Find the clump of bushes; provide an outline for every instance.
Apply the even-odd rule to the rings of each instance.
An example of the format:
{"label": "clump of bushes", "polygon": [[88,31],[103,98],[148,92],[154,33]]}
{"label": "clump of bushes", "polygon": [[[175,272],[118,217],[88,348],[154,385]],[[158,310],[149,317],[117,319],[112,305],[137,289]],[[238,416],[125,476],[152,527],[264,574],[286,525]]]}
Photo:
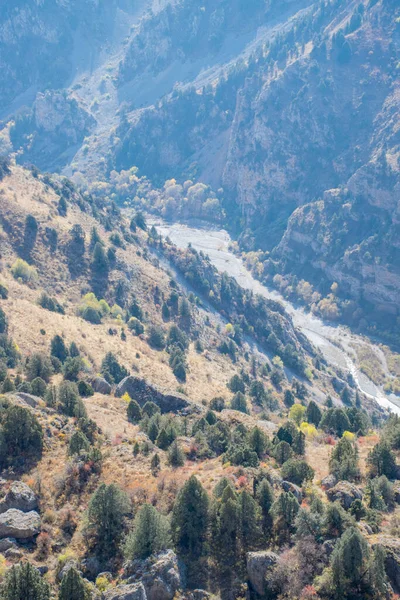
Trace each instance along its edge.
{"label": "clump of bushes", "polygon": [[61,314],[65,314],[64,308],[62,306],[56,299],[51,297],[43,291],[38,301],[38,304],[43,308],[52,312],[53,312]]}
{"label": "clump of bushes", "polygon": [[11,272],[14,278],[23,282],[27,284],[36,282],[38,278],[37,272],[35,268],[22,259],[18,258],[14,263],[11,268]]}
{"label": "clump of bushes", "polygon": [[123,314],[122,310],[117,304],[110,308],[109,304],[103,299],[98,300],[95,294],[92,292],[85,295],[78,310],[78,314],[87,321],[93,324],[101,324],[102,318],[111,314],[114,318],[121,318]]}

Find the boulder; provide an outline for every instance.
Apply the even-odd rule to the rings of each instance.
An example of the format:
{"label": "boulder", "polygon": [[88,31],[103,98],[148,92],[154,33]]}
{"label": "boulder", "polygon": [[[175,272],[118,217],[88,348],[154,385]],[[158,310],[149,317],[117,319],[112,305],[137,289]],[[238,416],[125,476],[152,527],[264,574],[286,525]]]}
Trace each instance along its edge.
{"label": "boulder", "polygon": [[21,559],[23,555],[20,549],[19,548],[11,547],[4,554],[5,558],[9,560],[21,560]]}
{"label": "boulder", "polygon": [[323,555],[327,557],[328,558],[330,557],[334,549],[336,542],[336,540],[326,540],[322,545]]}
{"label": "boulder", "polygon": [[345,510],[349,509],[353,501],[357,499],[362,500],[363,495],[361,491],[358,487],[351,483],[347,481],[339,481],[334,487],[330,489],[326,492],[328,499],[332,502],[339,501]]}
{"label": "boulder", "polygon": [[337,483],[337,479],[335,475],[331,474],[322,479],[321,484],[322,487],[326,490],[328,490],[334,487]]}
{"label": "boulder", "polygon": [[192,402],[185,396],[177,392],[172,392],[150,383],[145,380],[135,376],[128,376],[120,382],[116,389],[115,395],[120,398],[127,392],[130,397],[134,399],[142,406],[148,401],[151,401],[158,405],[162,413],[175,412],[202,412],[202,408]]}
{"label": "boulder", "polygon": [[12,537],[18,540],[28,539],[33,537],[40,532],[41,524],[41,520],[39,515],[36,511],[32,511],[25,513],[16,509],[10,509],[0,515],[0,538]]}
{"label": "boulder", "polygon": [[12,483],[12,484],[4,499],[0,503],[0,513],[3,513],[12,508],[27,512],[37,509],[38,505],[38,500],[36,495],[31,488],[21,481],[17,481]]}
{"label": "boulder", "polygon": [[14,392],[14,393],[18,398],[22,400],[32,408],[37,408],[43,401],[41,398],[24,392]]}
{"label": "boulder", "polygon": [[373,547],[378,544],[382,546],[386,550],[385,567],[386,573],[394,591],[399,594],[400,590],[400,540],[390,536],[382,536],[384,535],[378,537],[377,543],[373,545]]}
{"label": "boulder", "polygon": [[104,378],[100,377],[95,377],[91,383],[94,392],[99,393],[104,395],[108,395],[111,394],[112,388],[112,387]]}
{"label": "boulder", "polygon": [[192,595],[193,600],[208,600],[211,596],[212,595],[208,592],[202,589],[195,589],[197,590],[193,590]]}
{"label": "boulder", "polygon": [[17,541],[15,538],[7,537],[9,538],[0,539],[0,553],[4,553],[6,551],[11,548],[17,548]]}
{"label": "boulder", "polygon": [[128,583],[141,582],[145,588],[146,594],[148,600],[172,600],[181,585],[177,556],[172,550],[168,550],[146,560],[137,560],[129,562],[124,565],[124,573],[129,576]]}
{"label": "boulder", "polygon": [[266,592],[266,577],[276,564],[278,560],[278,555],[273,552],[267,551],[260,551],[258,552],[249,552],[246,557],[247,563],[247,574],[251,587],[260,595],[264,595]]}
{"label": "boulder", "polygon": [[64,576],[73,568],[78,569],[78,565],[76,561],[77,560],[71,559],[69,560],[67,560],[67,561],[62,568],[57,573],[56,577],[58,582],[61,582]]}
{"label": "boulder", "polygon": [[298,486],[291,482],[286,481],[282,481],[281,485],[282,489],[286,492],[291,492],[295,497],[300,504],[302,501],[302,492],[300,488]]}
{"label": "boulder", "polygon": [[140,583],[136,584],[122,585],[110,590],[106,591],[101,595],[102,600],[147,600],[146,594],[144,586]]}
{"label": "boulder", "polygon": [[89,579],[96,579],[102,570],[102,568],[98,558],[95,556],[90,556],[90,557],[82,560],[80,564],[83,572]]}

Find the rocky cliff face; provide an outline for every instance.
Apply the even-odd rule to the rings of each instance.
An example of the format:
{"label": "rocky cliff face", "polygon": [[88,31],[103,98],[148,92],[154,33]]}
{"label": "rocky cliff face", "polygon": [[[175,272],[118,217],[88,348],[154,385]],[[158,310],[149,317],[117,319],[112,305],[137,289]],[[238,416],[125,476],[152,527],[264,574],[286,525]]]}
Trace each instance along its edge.
{"label": "rocky cliff face", "polygon": [[216,186],[223,185],[230,222],[236,221],[243,248],[270,250],[277,271],[292,272],[326,290],[336,281],[342,294],[370,308],[398,315],[399,249],[398,245],[400,169],[399,160],[399,91],[398,69],[400,54],[399,6],[388,0],[367,5],[340,1],[296,13],[296,27],[280,30],[279,35],[248,58],[245,66],[238,65],[221,77],[215,87],[182,92],[124,122],[119,132],[122,143],[115,150],[117,167],[126,167],[136,159],[140,169],[151,177],[176,175],[180,171],[183,177],[196,176]]}
{"label": "rocky cliff face", "polygon": [[118,10],[133,11],[135,3],[133,0],[107,0],[103,3],[96,0],[55,0],[51,2],[30,2],[26,0],[18,0],[11,3],[2,3],[0,10],[0,114],[6,115],[33,99],[38,91],[66,86],[79,69],[95,65],[101,47],[111,41]]}

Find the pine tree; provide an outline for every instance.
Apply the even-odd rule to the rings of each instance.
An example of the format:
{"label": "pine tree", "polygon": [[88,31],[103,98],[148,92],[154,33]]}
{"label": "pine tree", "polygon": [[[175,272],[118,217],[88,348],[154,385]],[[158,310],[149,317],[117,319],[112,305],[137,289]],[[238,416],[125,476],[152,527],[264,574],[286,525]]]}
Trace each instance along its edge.
{"label": "pine tree", "polygon": [[387,598],[388,586],[386,571],[385,567],[386,553],[384,547],[379,544],[375,546],[373,559],[371,568],[371,572],[372,584],[377,594],[377,598]]}
{"label": "pine tree", "polygon": [[136,558],[144,559],[169,547],[170,541],[170,527],[168,519],[162,515],[150,504],[145,504],[139,511],[134,520],[132,532],[127,537],[124,550],[124,555],[127,560],[132,560]]}
{"label": "pine tree", "polygon": [[259,517],[257,503],[245,489],[239,496],[239,534],[241,542],[242,551],[245,552],[255,548],[260,538],[260,531],[258,523]]}
{"label": "pine tree", "polygon": [[322,538],[322,520],[321,515],[316,512],[311,511],[307,509],[301,508],[300,509],[295,519],[296,539],[301,540],[307,537],[313,537],[315,541],[320,541]]}
{"label": "pine tree", "polygon": [[50,588],[47,582],[41,576],[38,570],[28,562],[16,566],[12,566],[6,575],[4,582],[1,588],[1,600],[50,600]]}
{"label": "pine tree", "polygon": [[67,358],[69,354],[68,350],[63,339],[60,335],[57,335],[52,338],[50,352],[51,356],[54,356],[59,359],[61,363],[64,363]]}
{"label": "pine tree", "polygon": [[317,427],[318,427],[322,417],[322,413],[318,405],[312,400],[308,404],[306,412],[306,417],[308,422],[313,424]]}
{"label": "pine tree", "polygon": [[271,532],[272,524],[272,517],[270,511],[274,501],[274,495],[272,487],[267,479],[263,479],[257,488],[256,495],[259,504],[261,509],[262,519],[262,529],[265,536],[269,536]]}
{"label": "pine tree", "polygon": [[348,514],[342,507],[339,502],[335,502],[328,504],[325,514],[323,524],[324,531],[327,536],[340,537],[344,532],[348,528],[353,525],[354,522]]}
{"label": "pine tree", "polygon": [[160,463],[161,463],[159,455],[157,453],[152,457],[151,464],[151,469],[153,476],[157,476],[160,469]]}
{"label": "pine tree", "polygon": [[368,544],[357,528],[352,527],[347,529],[337,543],[332,554],[331,561],[333,580],[337,593],[342,594],[340,597],[351,595],[351,589],[358,589],[362,581],[366,574],[369,557],[369,551]]}
{"label": "pine tree", "polygon": [[161,428],[160,432],[156,441],[157,446],[161,449],[164,450],[168,449],[171,443],[171,441],[165,428]]}
{"label": "pine tree", "polygon": [[67,570],[61,581],[59,593],[58,600],[85,600],[89,598],[85,584],[81,576],[76,568],[72,567]]}
{"label": "pine tree", "polygon": [[185,461],[185,454],[175,440],[171,445],[168,454],[168,461],[171,466],[175,468],[179,467],[184,465]]}
{"label": "pine tree", "polygon": [[300,430],[299,429],[294,437],[292,445],[292,449],[295,454],[298,455],[303,456],[305,453],[305,444],[306,438],[304,433]]}
{"label": "pine tree", "polygon": [[0,306],[0,334],[2,334],[6,333],[8,325],[6,315],[2,308]]}
{"label": "pine tree", "polygon": [[334,448],[330,457],[329,466],[330,472],[336,476],[338,480],[343,480],[353,481],[361,476],[358,464],[358,453],[357,446],[349,440],[345,438],[341,438]]}
{"label": "pine tree", "polygon": [[285,441],[281,441],[276,446],[274,451],[274,455],[279,464],[283,464],[293,456],[293,452],[289,443]]}
{"label": "pine tree", "polygon": [[144,405],[142,411],[143,415],[147,415],[147,416],[151,417],[158,413],[160,413],[160,409],[158,405],[151,401],[147,401]]}
{"label": "pine tree", "polygon": [[93,272],[100,276],[104,276],[107,275],[109,268],[109,262],[107,256],[101,243],[97,242],[94,247],[92,260],[91,267]]}
{"label": "pine tree", "polygon": [[0,464],[5,464],[7,461],[11,463],[25,455],[31,458],[39,458],[41,454],[43,446],[43,433],[42,428],[35,414],[29,409],[16,405],[12,405],[4,411],[1,433],[1,439]]}
{"label": "pine tree", "polygon": [[247,405],[246,397],[245,397],[243,393],[239,391],[234,396],[231,401],[231,410],[235,410],[248,414],[249,412]]}
{"label": "pine tree", "polygon": [[276,528],[279,535],[288,539],[293,529],[295,519],[300,508],[298,501],[291,492],[282,492],[278,498],[274,503],[271,510],[273,515],[277,518]]}
{"label": "pine tree", "polygon": [[96,227],[93,227],[91,231],[90,242],[89,247],[89,251],[92,252],[98,242],[99,243],[102,245],[101,239]]}
{"label": "pine tree", "polygon": [[176,547],[179,554],[185,562],[191,563],[197,560],[204,554],[206,542],[207,542],[209,501],[207,493],[195,476],[191,476],[189,480],[183,486],[178,495],[173,508],[171,525],[173,538]]}
{"label": "pine tree", "polygon": [[293,405],[295,401],[295,398],[293,393],[291,390],[287,389],[284,394],[284,401],[285,405],[287,408],[291,408]]}
{"label": "pine tree", "polygon": [[71,358],[75,358],[80,356],[80,351],[75,341],[71,342],[69,350],[69,355],[70,353]]}
{"label": "pine tree", "polygon": [[261,459],[264,454],[266,445],[266,440],[265,435],[261,429],[257,427],[252,429],[249,438],[249,446],[258,456]]}
{"label": "pine tree", "polygon": [[107,485],[102,483],[90,499],[88,510],[88,528],[94,535],[96,539],[96,551],[101,556],[107,558],[111,557],[115,551],[123,531],[124,516],[128,510],[129,504],[126,496],[117,485],[113,484]]}
{"label": "pine tree", "polygon": [[368,456],[367,460],[370,470],[372,476],[379,476],[384,475],[389,479],[394,478],[397,470],[395,456],[389,445],[386,441],[381,441],[372,449]]}
{"label": "pine tree", "polygon": [[147,432],[149,439],[154,443],[156,440],[158,436],[159,432],[159,428],[157,423],[155,419],[151,419]]}
{"label": "pine tree", "polygon": [[232,595],[236,574],[238,567],[240,544],[240,521],[239,516],[240,512],[237,494],[229,483],[223,491],[220,501],[213,504],[211,516],[211,551],[218,565],[218,571],[219,583],[222,597]]}

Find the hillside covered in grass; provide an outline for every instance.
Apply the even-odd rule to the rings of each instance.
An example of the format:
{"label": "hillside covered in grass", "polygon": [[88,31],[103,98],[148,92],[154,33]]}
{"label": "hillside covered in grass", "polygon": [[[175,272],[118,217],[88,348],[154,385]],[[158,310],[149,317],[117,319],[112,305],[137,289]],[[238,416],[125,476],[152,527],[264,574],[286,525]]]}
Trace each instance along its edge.
{"label": "hillside covered in grass", "polygon": [[122,211],[110,202],[80,192],[65,178],[46,175],[3,161],[0,188],[0,390],[0,467],[2,471],[0,507],[0,593],[3,600],[23,599],[27,585],[34,598],[125,600],[129,598],[168,600],[175,598],[354,598],[394,598],[399,589],[400,547],[398,540],[398,420],[358,392],[351,377],[329,366],[293,326],[283,307],[250,294],[212,267],[207,257],[191,249],[179,250],[148,227],[141,212]]}

